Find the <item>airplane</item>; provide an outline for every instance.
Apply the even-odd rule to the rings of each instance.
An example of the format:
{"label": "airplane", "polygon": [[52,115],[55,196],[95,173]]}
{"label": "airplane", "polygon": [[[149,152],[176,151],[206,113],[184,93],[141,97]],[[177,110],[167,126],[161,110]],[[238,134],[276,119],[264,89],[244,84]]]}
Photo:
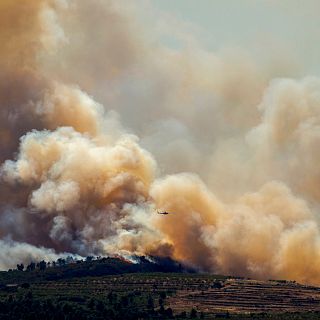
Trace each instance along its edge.
{"label": "airplane", "polygon": [[158,214],[167,215],[170,213],[165,211],[163,212],[161,212],[157,211]]}

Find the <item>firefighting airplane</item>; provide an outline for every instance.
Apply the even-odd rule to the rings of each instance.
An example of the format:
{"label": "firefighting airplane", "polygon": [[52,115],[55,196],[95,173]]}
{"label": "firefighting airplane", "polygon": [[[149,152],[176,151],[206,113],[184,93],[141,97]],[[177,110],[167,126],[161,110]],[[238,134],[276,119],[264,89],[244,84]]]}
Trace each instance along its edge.
{"label": "firefighting airplane", "polygon": [[167,215],[171,213],[164,211],[165,212],[161,212],[157,211],[158,214]]}

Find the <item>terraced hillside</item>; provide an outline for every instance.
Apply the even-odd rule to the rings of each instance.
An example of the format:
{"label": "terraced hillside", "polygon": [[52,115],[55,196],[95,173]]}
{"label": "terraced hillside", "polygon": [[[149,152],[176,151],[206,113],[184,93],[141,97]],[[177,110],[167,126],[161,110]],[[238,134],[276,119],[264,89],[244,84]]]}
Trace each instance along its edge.
{"label": "terraced hillside", "polygon": [[171,307],[176,314],[194,308],[205,313],[230,312],[243,313],[278,312],[295,312],[320,311],[320,287],[305,286],[290,282],[262,281],[229,279],[217,281],[215,276],[199,275],[167,274],[129,274],[121,275],[53,283],[41,283],[33,285],[33,291],[38,295],[49,295],[54,296],[73,295],[80,292],[84,296],[89,297],[93,295],[106,295],[111,291],[121,294],[125,292],[140,291],[155,296],[162,292],[166,292],[168,296],[166,305]]}
{"label": "terraced hillside", "polygon": [[171,297],[168,302],[176,312],[194,307],[198,310],[208,313],[226,312],[235,313],[261,313],[265,312],[269,313],[294,312],[320,312],[320,288],[316,287],[301,285],[291,282],[240,280],[232,279],[216,282],[212,285],[206,285],[211,281],[197,278],[190,284],[190,288],[184,289],[178,289],[175,296]]}
{"label": "terraced hillside", "polygon": [[278,314],[286,312],[292,313],[297,312],[311,312],[316,313],[320,312],[320,288],[300,285],[292,282],[278,281],[259,281],[239,279],[231,279],[211,275],[164,273],[138,273],[134,274],[127,274],[79,278],[55,281],[44,281],[32,283],[28,289],[11,285],[0,291],[0,300],[4,299],[9,294],[21,298],[27,291],[31,291],[34,297],[40,300],[47,299],[81,304],[86,305],[90,299],[97,299],[102,301],[112,294],[120,299],[124,297],[135,298],[134,308],[148,310],[147,300],[152,297],[155,310],[161,307],[161,296],[164,306],[173,310],[173,314],[178,315],[194,309],[206,319],[216,315],[225,316],[229,314]]}

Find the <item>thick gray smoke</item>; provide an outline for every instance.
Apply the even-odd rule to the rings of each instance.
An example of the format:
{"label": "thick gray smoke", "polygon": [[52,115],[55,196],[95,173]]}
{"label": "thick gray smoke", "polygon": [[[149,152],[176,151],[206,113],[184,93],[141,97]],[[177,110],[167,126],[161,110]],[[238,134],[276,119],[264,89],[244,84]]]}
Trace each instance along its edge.
{"label": "thick gray smoke", "polygon": [[[74,1],[32,0],[27,2],[7,0],[0,2],[0,113],[0,159],[1,163],[0,226],[0,268],[4,269],[34,259],[55,259],[60,255],[153,254],[172,257],[202,270],[262,278],[285,278],[320,284],[319,180],[320,102],[320,79],[313,77],[298,79],[273,79],[282,69],[257,62],[242,50],[227,50],[216,53],[206,50],[174,20],[167,25],[161,23],[161,12],[154,13],[150,3],[110,0]],[[170,48],[158,40],[169,30],[183,45],[178,49]],[[146,28],[142,22],[146,10],[160,17]],[[165,216],[157,215],[156,210],[166,210],[172,214]]]}

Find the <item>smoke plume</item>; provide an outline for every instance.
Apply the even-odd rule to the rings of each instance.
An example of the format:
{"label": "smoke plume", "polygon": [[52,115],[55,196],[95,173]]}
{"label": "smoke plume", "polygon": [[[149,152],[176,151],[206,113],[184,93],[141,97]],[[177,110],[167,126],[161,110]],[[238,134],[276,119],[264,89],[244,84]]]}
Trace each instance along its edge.
{"label": "smoke plume", "polygon": [[[4,269],[36,259],[53,259],[66,254],[82,255],[135,254],[168,256],[203,271],[263,278],[286,278],[320,285],[319,173],[320,111],[320,79],[315,77],[293,78],[278,78],[281,68],[258,62],[241,49],[208,51],[175,19],[162,16],[162,12],[154,12],[149,2],[139,0],[139,6],[127,1],[5,0],[0,2],[0,152],[1,172],[0,188],[0,268]],[[181,45],[174,49],[159,40],[170,32]],[[143,11],[159,17],[146,28],[142,22],[145,17]],[[169,215],[158,215],[156,211],[168,211]]]}

